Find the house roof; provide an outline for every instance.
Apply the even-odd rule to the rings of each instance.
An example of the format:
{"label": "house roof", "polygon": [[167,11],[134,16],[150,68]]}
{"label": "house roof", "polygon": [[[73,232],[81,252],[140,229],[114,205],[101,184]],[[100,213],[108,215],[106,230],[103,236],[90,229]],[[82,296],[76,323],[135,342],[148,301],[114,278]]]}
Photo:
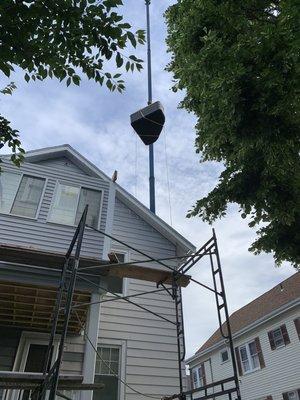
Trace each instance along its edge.
{"label": "house roof", "polygon": [[[274,287],[243,307],[231,314],[230,319],[231,329],[233,335],[250,326],[257,321],[270,314],[285,305],[300,297],[300,272],[296,272],[295,274]],[[196,355],[207,350],[219,342],[224,340],[221,335],[219,328],[213,334],[199,349],[196,353]],[[224,330],[226,333],[225,323],[222,325]]]}
{"label": "house roof", "polygon": [[[196,247],[178,232],[156,215],[152,213],[149,209],[133,196],[119,185],[113,182],[116,188],[116,196],[137,214],[165,237],[177,247],[178,255],[183,255],[190,251],[195,251]],[[57,146],[42,148],[26,152],[25,157],[25,162],[31,162],[38,163],[39,161],[61,157],[66,157],[90,176],[98,177],[108,182],[112,182],[112,180],[95,165],[78,152],[71,146],[67,144]]]}

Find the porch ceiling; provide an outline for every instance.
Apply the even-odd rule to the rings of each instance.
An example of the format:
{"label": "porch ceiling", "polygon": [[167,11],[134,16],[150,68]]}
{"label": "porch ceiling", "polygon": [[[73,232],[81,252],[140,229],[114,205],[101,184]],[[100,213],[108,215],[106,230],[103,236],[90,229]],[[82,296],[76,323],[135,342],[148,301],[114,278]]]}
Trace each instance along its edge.
{"label": "porch ceiling", "polygon": [[[57,292],[57,288],[54,287],[40,286],[28,284],[21,284],[12,282],[0,281],[0,325],[5,326],[13,326],[21,328],[45,332],[50,332],[53,316]],[[76,313],[71,311],[71,313],[68,330],[68,334],[79,334],[82,328],[81,324],[85,324],[88,310],[86,303],[90,303],[90,294],[86,292],[75,290],[72,302],[82,306],[76,307]],[[64,316],[61,314],[59,319],[57,332],[60,333],[64,319]],[[78,321],[78,316],[81,322]]]}

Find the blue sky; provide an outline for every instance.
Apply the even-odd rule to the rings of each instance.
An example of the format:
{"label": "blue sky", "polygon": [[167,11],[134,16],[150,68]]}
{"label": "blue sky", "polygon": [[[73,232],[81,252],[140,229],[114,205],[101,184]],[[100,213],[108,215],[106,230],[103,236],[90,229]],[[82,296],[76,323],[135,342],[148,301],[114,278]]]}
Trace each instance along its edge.
{"label": "blue sky", "polygon": [[[147,93],[146,72],[125,75],[126,90],[124,94],[112,93],[90,81],[83,80],[81,86],[66,88],[64,84],[53,80],[27,84],[18,71],[8,80],[0,74],[0,87],[4,87],[10,80],[14,80],[18,88],[11,97],[7,96],[0,98],[0,110],[20,132],[25,150],[68,143],[93,162],[107,174],[111,176],[114,170],[119,170],[118,183],[135,195],[144,203],[148,205],[148,150],[132,131],[129,118],[130,114],[146,105]],[[173,2],[168,0],[152,0],[151,10],[152,14],[153,98],[162,102],[165,108],[166,124],[161,136],[155,145],[156,190],[157,214],[170,224],[170,214],[167,173],[168,166],[173,227],[199,247],[211,236],[211,227],[203,223],[199,218],[187,219],[185,216],[196,200],[208,193],[216,183],[222,166],[215,163],[200,164],[194,148],[195,132],[194,127],[196,118],[185,111],[176,108],[183,94],[174,94],[170,89],[172,82],[172,76],[164,70],[170,56],[166,51],[165,39],[166,31],[162,12]],[[295,272],[288,264],[279,268],[275,267],[272,256],[263,254],[257,257],[247,251],[255,236],[255,231],[248,228],[246,221],[241,219],[236,206],[231,205],[227,217],[214,225],[218,237],[230,312],[239,308]],[[217,316],[213,296],[192,283],[184,292],[184,306],[186,330],[187,354],[189,357],[217,327]],[[143,0],[125,0],[123,10],[126,17],[137,29],[145,27],[145,9]],[[208,260],[202,260],[193,270],[194,278],[210,283]],[[145,59],[146,47],[141,47],[137,52],[140,57]],[[133,51],[128,49],[128,55]]]}

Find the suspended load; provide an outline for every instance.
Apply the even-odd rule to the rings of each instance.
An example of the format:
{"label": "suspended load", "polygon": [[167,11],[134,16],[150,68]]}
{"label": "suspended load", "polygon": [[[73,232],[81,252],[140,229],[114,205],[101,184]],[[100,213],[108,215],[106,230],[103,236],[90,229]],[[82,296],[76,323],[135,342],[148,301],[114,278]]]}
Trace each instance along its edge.
{"label": "suspended load", "polygon": [[161,103],[158,101],[153,103],[134,113],[130,117],[131,121],[131,125],[146,146],[154,143],[158,138],[163,128],[165,121],[164,109]]}

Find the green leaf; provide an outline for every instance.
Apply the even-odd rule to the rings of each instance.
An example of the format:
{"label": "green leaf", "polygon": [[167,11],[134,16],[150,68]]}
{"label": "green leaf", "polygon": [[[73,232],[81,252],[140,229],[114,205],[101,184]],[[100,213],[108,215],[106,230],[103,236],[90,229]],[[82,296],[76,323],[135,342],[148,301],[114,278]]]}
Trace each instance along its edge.
{"label": "green leaf", "polygon": [[116,64],[119,69],[123,64],[124,61],[119,52],[117,52],[116,59]]}
{"label": "green leaf", "polygon": [[134,48],[136,47],[137,43],[136,39],[133,33],[129,31],[127,32],[127,36],[129,40]]}
{"label": "green leaf", "polygon": [[28,81],[29,83],[30,77],[30,76],[26,73],[24,77],[27,83]]}

